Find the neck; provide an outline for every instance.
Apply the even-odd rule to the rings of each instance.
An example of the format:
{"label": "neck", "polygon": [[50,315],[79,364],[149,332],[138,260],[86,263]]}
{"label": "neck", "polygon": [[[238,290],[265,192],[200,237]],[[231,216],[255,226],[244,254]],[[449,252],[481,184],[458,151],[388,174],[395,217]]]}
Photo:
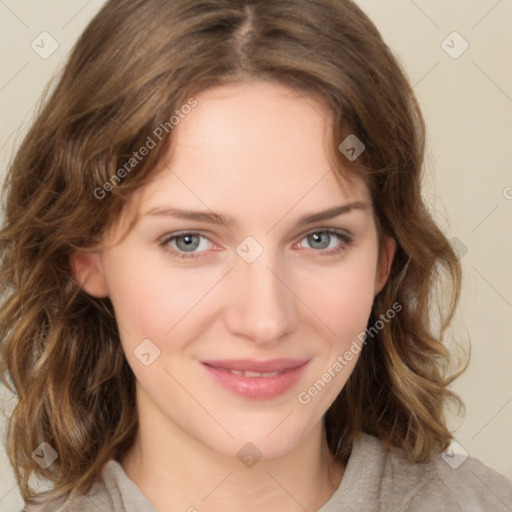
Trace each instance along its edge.
{"label": "neck", "polygon": [[343,465],[333,457],[328,448],[324,432],[321,425],[315,428],[289,453],[274,459],[261,459],[251,467],[245,466],[239,459],[226,456],[210,449],[197,441],[171,422],[149,422],[146,415],[140,413],[139,430],[135,443],[120,461],[126,473],[159,512],[167,512],[173,510],[214,512],[237,508],[249,512],[265,510],[266,512],[316,510],[327,501],[339,485],[344,471]]}

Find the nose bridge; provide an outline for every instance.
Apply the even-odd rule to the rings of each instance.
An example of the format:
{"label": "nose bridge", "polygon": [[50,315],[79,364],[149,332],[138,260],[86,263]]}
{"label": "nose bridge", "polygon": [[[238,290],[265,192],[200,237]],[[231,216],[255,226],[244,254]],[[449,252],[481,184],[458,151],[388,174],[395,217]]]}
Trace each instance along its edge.
{"label": "nose bridge", "polygon": [[270,251],[263,251],[259,257],[250,263],[238,256],[232,274],[231,299],[227,317],[228,328],[234,333],[248,337],[259,344],[274,344],[286,334],[293,331],[297,326],[298,319],[295,307],[295,299],[293,293],[285,286],[286,274],[282,269],[286,267],[279,264],[278,258],[274,257]]}

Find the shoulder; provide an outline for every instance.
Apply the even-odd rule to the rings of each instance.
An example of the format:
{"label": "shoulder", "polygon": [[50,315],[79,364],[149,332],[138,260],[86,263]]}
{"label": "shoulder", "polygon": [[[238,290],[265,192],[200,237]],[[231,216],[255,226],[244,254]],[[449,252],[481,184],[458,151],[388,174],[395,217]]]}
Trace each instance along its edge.
{"label": "shoulder", "polygon": [[512,510],[512,482],[473,457],[462,458],[453,463],[451,458],[435,455],[426,463],[414,463],[409,461],[402,450],[394,447],[388,450],[383,442],[364,433],[354,444],[353,452],[355,465],[363,466],[373,460],[376,464],[368,473],[369,480],[373,480],[375,492],[379,495],[380,503],[385,503],[390,510],[404,508],[420,512],[437,511],[475,511],[479,510],[508,511]]}
{"label": "shoulder", "polygon": [[85,494],[79,491],[74,495],[63,498],[53,498],[51,492],[38,495],[31,504],[26,505],[22,512],[73,512],[77,511],[84,512],[91,512],[99,510],[107,510],[124,511],[124,509],[114,508],[114,503],[104,481],[96,481],[90,491]]}
{"label": "shoulder", "polygon": [[119,463],[111,459],[105,466],[102,473],[102,478],[96,482],[88,493],[79,493],[73,497],[69,497],[65,500],[45,500],[37,504],[25,506],[24,512],[96,512],[100,510],[116,512],[156,512],[152,506],[142,493],[128,477]]}

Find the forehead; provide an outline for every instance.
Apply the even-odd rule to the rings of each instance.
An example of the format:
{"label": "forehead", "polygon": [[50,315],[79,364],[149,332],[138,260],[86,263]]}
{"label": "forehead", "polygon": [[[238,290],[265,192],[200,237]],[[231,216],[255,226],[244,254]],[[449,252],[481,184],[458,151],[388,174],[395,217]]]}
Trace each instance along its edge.
{"label": "forehead", "polygon": [[197,96],[198,107],[182,121],[173,134],[173,140],[167,157],[168,161],[173,160],[173,165],[182,165],[184,157],[188,160],[195,155],[201,162],[207,153],[225,165],[227,160],[234,165],[238,165],[241,158],[245,169],[266,161],[272,170],[282,169],[282,163],[289,161],[295,163],[305,156],[319,160],[319,151],[326,160],[325,145],[330,144],[333,116],[328,106],[318,98],[313,98],[282,84],[263,81],[253,81],[222,85],[205,90]]}
{"label": "forehead", "polygon": [[[316,97],[306,95],[281,84],[255,81],[223,85],[208,89],[195,96],[198,104],[175,128],[167,151],[159,166],[159,170],[139,194],[140,208],[168,206],[226,212],[233,216],[256,220],[271,225],[287,211],[294,209],[298,213],[342,204],[355,200],[371,201],[369,192],[361,179],[354,176],[349,168],[334,170],[332,156],[332,130],[333,114],[327,104]],[[340,172],[351,179],[341,184],[335,174]]]}

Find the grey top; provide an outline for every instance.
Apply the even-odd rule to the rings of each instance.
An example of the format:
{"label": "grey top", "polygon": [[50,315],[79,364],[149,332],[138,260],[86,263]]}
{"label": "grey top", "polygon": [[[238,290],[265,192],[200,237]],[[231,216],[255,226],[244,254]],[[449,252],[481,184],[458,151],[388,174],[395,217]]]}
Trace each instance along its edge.
{"label": "grey top", "polygon": [[[401,450],[396,448],[387,453],[383,443],[375,437],[363,434],[354,444],[342,481],[331,497],[317,512],[370,512],[385,511],[398,512],[402,511],[427,512],[512,512],[512,482],[474,458],[468,457],[455,469],[439,455],[432,457],[428,463],[411,463],[406,460]],[[54,503],[26,508],[26,512],[42,512],[48,510],[52,512],[156,512],[155,508],[128,477],[119,463],[111,459],[106,465],[103,474],[103,482],[96,482],[90,492],[73,503],[59,504]]]}

